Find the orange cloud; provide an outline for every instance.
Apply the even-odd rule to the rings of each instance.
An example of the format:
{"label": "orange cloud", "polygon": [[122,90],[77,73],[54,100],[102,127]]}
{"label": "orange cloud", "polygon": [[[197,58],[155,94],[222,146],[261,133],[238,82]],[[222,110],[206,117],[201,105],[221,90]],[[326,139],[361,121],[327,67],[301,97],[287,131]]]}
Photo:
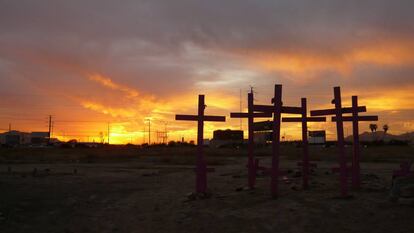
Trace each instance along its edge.
{"label": "orange cloud", "polygon": [[110,115],[113,117],[133,117],[137,114],[136,113],[134,110],[125,108],[117,108],[107,107],[101,104],[92,102],[93,101],[83,101],[81,104],[84,108],[96,111],[102,113],[106,115]]}
{"label": "orange cloud", "polygon": [[126,86],[121,85],[114,82],[108,77],[98,74],[92,74],[88,76],[89,80],[91,80],[96,82],[104,86],[114,90],[118,90],[124,92],[128,94],[128,97],[136,97],[139,95],[138,91],[135,90]]}
{"label": "orange cloud", "polygon": [[300,76],[299,81],[311,79],[318,76],[318,72],[323,71],[335,71],[344,75],[348,75],[356,65],[364,63],[379,65],[392,66],[409,65],[414,64],[414,46],[411,41],[405,41],[393,40],[391,41],[380,41],[376,43],[368,43],[354,46],[349,49],[345,49],[342,53],[332,54],[319,53],[314,51],[305,50],[285,51],[257,51],[249,52],[247,58],[251,64],[267,71],[277,71],[284,72],[296,77]]}

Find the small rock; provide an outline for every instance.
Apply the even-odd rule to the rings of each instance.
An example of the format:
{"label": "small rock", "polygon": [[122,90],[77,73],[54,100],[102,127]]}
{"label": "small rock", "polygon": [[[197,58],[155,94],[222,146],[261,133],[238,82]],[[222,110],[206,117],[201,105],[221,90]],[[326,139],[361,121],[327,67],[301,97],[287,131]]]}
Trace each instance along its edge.
{"label": "small rock", "polygon": [[294,178],[298,178],[302,176],[302,173],[298,171],[294,173],[296,174],[293,175]]}
{"label": "small rock", "polygon": [[288,177],[284,176],[283,175],[282,180],[283,180],[285,184],[290,184],[291,182],[291,181]]}
{"label": "small rock", "polygon": [[245,186],[246,187],[240,187],[236,189],[237,192],[244,191],[252,190],[250,188]]}
{"label": "small rock", "polygon": [[291,185],[290,188],[291,189],[295,191],[298,191],[300,188],[296,185]]}
{"label": "small rock", "polygon": [[238,192],[243,191],[243,187],[238,187],[240,188],[236,188],[237,193]]}
{"label": "small rock", "polygon": [[390,191],[390,199],[394,201],[398,200],[398,198],[403,197],[414,197],[414,177],[399,177],[401,178],[396,178],[393,182],[392,187]]}
{"label": "small rock", "polygon": [[370,173],[365,175],[367,176],[365,177],[378,180],[380,179],[377,175]]}
{"label": "small rock", "polygon": [[185,196],[187,196],[187,199],[193,201],[191,200],[196,200],[196,194],[192,192],[193,193],[189,193]]}
{"label": "small rock", "polygon": [[187,198],[190,202],[191,201],[202,199],[206,199],[211,197],[212,195],[211,193],[207,192],[205,193],[193,193],[187,194]]}

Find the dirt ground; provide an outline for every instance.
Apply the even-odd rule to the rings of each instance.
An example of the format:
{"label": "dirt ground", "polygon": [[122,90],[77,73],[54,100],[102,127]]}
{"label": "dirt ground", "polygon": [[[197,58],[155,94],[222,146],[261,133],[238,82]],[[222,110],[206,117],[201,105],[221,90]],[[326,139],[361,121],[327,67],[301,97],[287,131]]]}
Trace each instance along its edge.
{"label": "dirt ground", "polygon": [[[339,199],[338,176],[329,172],[335,161],[318,161],[318,167],[312,177],[311,188],[305,191],[300,188],[301,177],[295,177],[296,161],[282,156],[281,167],[290,171],[287,182],[281,181],[279,199],[272,199],[270,195],[270,177],[262,175],[258,177],[256,190],[237,191],[247,183],[246,156],[231,156],[215,158],[214,166],[216,171],[208,174],[208,186],[212,193],[212,198],[200,200],[189,200],[188,196],[194,189],[193,157],[186,163],[182,160],[160,160],[159,156],[147,155],[112,161],[101,161],[97,159],[85,162],[79,161],[40,162],[18,163],[9,159],[0,163],[0,233],[91,232],[95,233],[116,232],[307,232],[394,232],[408,233],[414,231],[414,208],[389,201],[389,192],[392,170],[399,167],[397,162],[365,162],[361,163],[363,176],[363,188],[358,191],[352,191],[353,199]],[[262,161],[262,165],[270,165],[270,157],[266,156]]]}

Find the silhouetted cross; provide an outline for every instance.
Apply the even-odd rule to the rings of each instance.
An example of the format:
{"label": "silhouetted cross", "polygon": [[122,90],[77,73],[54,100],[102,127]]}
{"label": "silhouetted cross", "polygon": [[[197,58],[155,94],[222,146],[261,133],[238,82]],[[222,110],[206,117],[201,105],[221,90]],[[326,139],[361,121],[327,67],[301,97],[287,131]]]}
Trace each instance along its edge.
{"label": "silhouetted cross", "polygon": [[197,144],[197,150],[196,173],[196,193],[207,193],[207,166],[204,158],[203,149],[203,144],[204,122],[206,121],[225,122],[225,116],[205,116],[204,113],[206,107],[205,102],[205,95],[199,95],[198,106],[198,115],[176,115],[176,120],[191,121],[198,121]]}
{"label": "silhouetted cross", "polygon": [[299,166],[302,166],[302,168],[303,188],[306,189],[308,188],[309,174],[309,170],[310,166],[316,166],[316,164],[310,164],[309,159],[308,136],[308,131],[307,122],[325,122],[327,118],[323,117],[308,117],[307,114],[307,99],[302,97],[301,102],[301,112],[302,116],[300,117],[287,117],[282,118],[282,122],[302,122],[302,139],[303,155],[303,159],[302,163],[298,163]]}
{"label": "silhouetted cross", "polygon": [[[353,146],[352,169],[352,184],[354,188],[360,188],[361,181],[360,176],[360,159],[359,126],[359,122],[362,121],[378,121],[378,116],[370,115],[372,116],[361,116],[357,115],[359,114],[358,97],[356,96],[352,96],[352,116],[343,116],[342,119],[344,121],[351,121],[353,126]],[[332,121],[337,121],[337,117],[332,117]]]}
{"label": "silhouetted cross", "polygon": [[254,108],[253,110],[254,102],[254,95],[252,90],[248,95],[248,113],[231,113],[231,118],[248,118],[248,185],[250,189],[254,189],[256,177],[258,164],[256,164],[254,157],[254,118],[261,118],[272,117],[272,113],[254,113]]}
{"label": "silhouetted cross", "polygon": [[293,107],[283,106],[282,99],[282,85],[275,85],[274,93],[274,97],[272,100],[273,105],[254,105],[253,110],[258,112],[271,113],[273,114],[273,123],[272,148],[272,158],[271,181],[271,192],[273,197],[278,197],[278,177],[282,174],[279,170],[280,145],[280,133],[281,115],[282,113],[297,114],[302,114],[302,108],[298,107]]}
{"label": "silhouetted cross", "polygon": [[[348,189],[347,178],[350,173],[349,171],[353,171],[353,183],[357,185],[359,178],[359,152],[356,150],[359,150],[358,121],[369,120],[374,120],[378,118],[374,116],[359,117],[358,114],[360,112],[366,112],[366,106],[358,106],[356,99],[353,98],[353,107],[349,108],[350,107],[344,108],[342,107],[340,87],[334,87],[334,100],[331,102],[335,105],[335,109],[331,109],[317,110],[311,111],[311,116],[336,115],[331,119],[336,122],[337,133],[337,137],[339,152],[339,161],[340,167],[332,170],[335,171],[339,171],[340,175],[341,193],[343,197],[348,197]],[[346,121],[352,121],[357,123],[353,125],[354,140],[358,143],[354,144],[354,151],[352,168],[347,167],[346,157],[345,153],[344,142],[344,135],[343,122]],[[352,116],[342,116],[346,113],[352,113]]]}

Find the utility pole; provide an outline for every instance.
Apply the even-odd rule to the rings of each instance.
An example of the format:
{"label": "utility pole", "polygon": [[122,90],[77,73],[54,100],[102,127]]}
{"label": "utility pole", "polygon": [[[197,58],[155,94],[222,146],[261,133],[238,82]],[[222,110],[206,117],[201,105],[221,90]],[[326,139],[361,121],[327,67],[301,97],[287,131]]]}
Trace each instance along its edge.
{"label": "utility pole", "polygon": [[163,140],[163,144],[164,143],[168,143],[168,133],[167,128],[168,122],[165,122],[165,142]]}
{"label": "utility pole", "polygon": [[48,143],[50,143],[51,139],[52,124],[52,115],[49,115],[48,131]]}
{"label": "utility pole", "polygon": [[51,123],[51,137],[50,135],[51,139],[53,136],[54,126],[55,122],[53,120]]}
{"label": "utility pole", "polygon": [[108,136],[107,134],[108,137],[108,146],[110,143],[110,122],[108,122],[107,131]]}
{"label": "utility pole", "polygon": [[149,143],[147,144],[151,145],[151,119],[146,119],[147,123],[148,121],[148,126],[149,130],[148,135]]}
{"label": "utility pole", "polygon": [[11,123],[9,123],[9,132],[11,132]]}

